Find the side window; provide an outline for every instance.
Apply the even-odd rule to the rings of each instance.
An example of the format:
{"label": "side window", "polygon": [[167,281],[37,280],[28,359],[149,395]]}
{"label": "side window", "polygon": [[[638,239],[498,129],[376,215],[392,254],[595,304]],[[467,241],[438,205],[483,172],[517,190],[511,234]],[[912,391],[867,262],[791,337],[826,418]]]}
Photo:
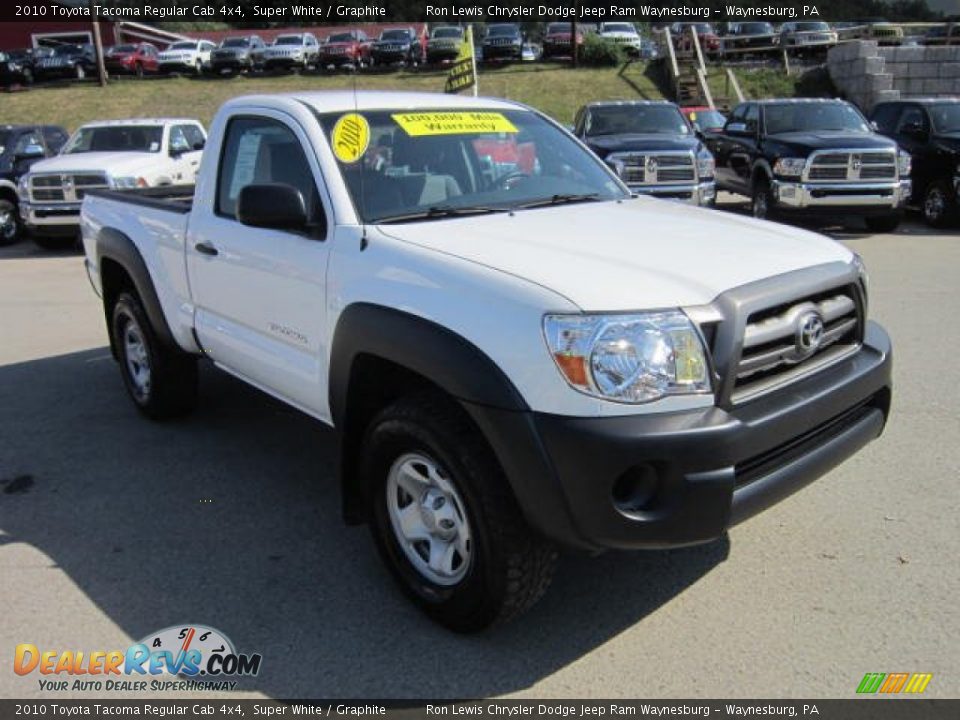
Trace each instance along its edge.
{"label": "side window", "polygon": [[290,185],[300,190],[303,195],[309,217],[319,221],[322,217],[322,206],[314,177],[300,142],[288,127],[272,119],[260,117],[240,117],[231,121],[227,130],[219,169],[216,213],[221,216],[235,219],[237,200],[242,188],[251,184],[278,183]]}
{"label": "side window", "polygon": [[746,105],[742,104],[735,107],[728,120],[729,123],[740,122],[744,122],[746,111]]}
{"label": "side window", "polygon": [[205,138],[203,133],[199,127],[195,125],[182,125],[181,129],[189,150],[195,150],[202,149],[205,143]]}
{"label": "side window", "polygon": [[752,132],[757,132],[759,128],[759,106],[755,104],[752,104],[747,107],[744,119],[747,131]]}
{"label": "side window", "polygon": [[916,127],[927,128],[926,118],[921,108],[917,106],[907,106],[901,115],[897,128],[898,133],[903,132],[905,128],[912,126]]}
{"label": "side window", "polygon": [[191,148],[184,131],[185,126],[178,125],[171,128],[170,135],[170,149],[171,153],[183,153],[188,152]]}
{"label": "side window", "polygon": [[48,148],[51,153],[58,153],[66,142],[68,138],[65,132],[57,128],[48,127],[43,129],[43,134]]}
{"label": "side window", "polygon": [[40,134],[36,131],[29,131],[31,132],[22,133],[17,139],[14,145],[13,152],[15,156],[22,153],[30,146],[38,146],[43,147],[43,143]]}

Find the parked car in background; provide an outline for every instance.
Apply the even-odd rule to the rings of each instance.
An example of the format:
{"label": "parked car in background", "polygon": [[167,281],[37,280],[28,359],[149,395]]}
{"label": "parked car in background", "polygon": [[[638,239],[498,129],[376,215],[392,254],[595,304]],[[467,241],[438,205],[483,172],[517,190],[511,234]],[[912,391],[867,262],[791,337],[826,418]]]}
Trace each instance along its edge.
{"label": "parked car in background", "polygon": [[752,53],[762,53],[769,52],[777,48],[780,42],[780,36],[776,32],[772,24],[768,22],[743,22],[733,24],[730,28],[727,35],[722,39],[722,52],[735,58],[744,57]]}
{"label": "parked car in background", "polygon": [[320,65],[324,67],[342,67],[363,68],[369,63],[371,44],[367,35],[362,30],[353,30],[349,31],[331,34],[320,47]]}
{"label": "parked car in background", "polygon": [[904,30],[901,26],[881,18],[873,18],[864,21],[865,26],[865,30],[861,37],[868,40],[873,40],[877,41],[879,45],[900,45],[904,39]]}
{"label": "parked car in background", "polygon": [[543,59],[543,49],[540,44],[532,42],[524,42],[522,49],[522,60],[525,62],[536,62]]}
{"label": "parked car in background", "polygon": [[67,44],[56,46],[51,54],[36,61],[34,65],[34,75],[36,79],[71,78],[81,80],[92,74],[96,74],[96,65],[95,52],[93,46],[89,44]]}
{"label": "parked car in background", "polygon": [[[542,44],[542,59],[546,60],[560,57],[569,58],[572,54],[572,28],[570,22],[552,22],[547,24]],[[577,47],[582,46],[584,39],[583,32],[578,30],[576,38]]]}
{"label": "parked car in background", "polygon": [[832,30],[829,24],[825,22],[816,22],[802,21],[800,22],[787,22],[781,27],[780,38],[780,44],[782,48],[801,52],[826,50],[836,45],[838,41],[838,34]]}
{"label": "parked car in background", "polygon": [[16,125],[0,125],[0,244],[8,244],[20,239],[22,229],[17,188],[20,178],[28,172],[33,164],[40,160],[58,153],[68,138],[68,134],[63,128],[56,126]]}
{"label": "parked car in background", "polygon": [[426,60],[428,64],[433,64],[452,61],[458,56],[464,39],[464,30],[457,26],[439,26],[432,30],[426,46]]}
{"label": "parked car in background", "polygon": [[582,107],[576,114],[573,132],[616,173],[633,192],[669,199],[681,200],[696,205],[712,205],[715,201],[714,159],[704,143],[694,133],[676,104],[665,101],[613,101],[592,103]]}
{"label": "parked car in background", "polygon": [[211,72],[215,74],[226,75],[252,71],[258,66],[256,57],[265,47],[264,41],[257,35],[240,37],[232,37],[224,39],[218,48],[212,51],[210,63]]}
{"label": "parked car in background", "polygon": [[928,30],[921,40],[924,45],[960,45],[960,21],[953,23],[946,23],[934,26]]}
{"label": "parked car in background", "polygon": [[691,36],[691,27],[695,32],[702,52],[710,55],[720,53],[721,47],[720,38],[711,23],[675,23],[671,28],[675,49],[688,52],[693,50],[693,44]]}
{"label": "parked car in background", "polygon": [[265,70],[304,70],[315,65],[319,61],[320,45],[316,37],[311,33],[279,35],[271,45],[265,47],[259,52],[257,62]]}
{"label": "parked car in background", "polygon": [[879,103],[872,111],[871,119],[877,126],[879,132],[895,140],[903,150],[909,152],[912,158],[912,204],[920,208],[926,222],[933,227],[943,227],[957,220],[960,213],[960,98],[941,98]]}
{"label": "parked car in background", "polygon": [[192,73],[198,75],[211,69],[211,54],[216,48],[215,43],[207,40],[190,40],[188,41],[179,41],[172,44],[165,50],[159,53],[158,60],[158,70],[162,73]]}
{"label": "parked car in background", "polygon": [[78,232],[80,205],[87,191],[99,189],[149,188],[159,186],[189,184],[194,182],[207,135],[201,123],[190,119],[132,119],[85,124],[72,135],[58,156],[36,162],[18,183],[19,207],[22,222],[40,245],[47,247],[61,245],[64,239],[72,241]]}
{"label": "parked car in background", "polygon": [[725,115],[714,108],[703,106],[687,106],[680,109],[697,133],[705,134],[722,132],[727,120]]}
{"label": "parked car in background", "polygon": [[[133,408],[154,421],[185,415],[198,405],[198,365],[202,358],[337,430],[339,503],[349,523],[367,523],[387,571],[429,618],[459,632],[472,632],[515,618],[533,605],[550,584],[560,547],[586,552],[683,546],[718,540],[732,527],[798,491],[881,436],[891,404],[892,351],[888,334],[868,318],[867,275],[861,259],[841,243],[806,231],[633,196],[614,174],[551,119],[518,103],[462,96],[341,91],[233,98],[219,112],[191,202],[127,192],[93,192],[82,205],[85,269],[102,305],[109,345]],[[507,136],[533,154],[528,173],[507,167],[493,179],[479,175],[481,149]],[[393,154],[354,153],[341,135],[358,116]],[[863,516],[856,504],[837,502],[820,522],[825,531]],[[381,601],[354,600],[358,617],[382,611]],[[144,448],[164,443],[169,431],[144,429]],[[634,599],[613,595],[593,599],[613,611]],[[327,580],[295,577],[308,594]],[[219,417],[208,409],[187,432]],[[366,558],[344,559],[365,573]],[[687,552],[670,560],[703,562]]]}
{"label": "parked car in background", "polygon": [[370,48],[370,56],[371,64],[382,65],[400,65],[419,66],[424,60],[424,46],[415,29],[411,28],[397,28],[387,29],[382,32],[378,40],[374,41]]}
{"label": "parked car in background", "polygon": [[153,44],[145,43],[114,45],[105,55],[104,62],[107,72],[113,75],[122,74],[133,74],[140,77],[146,74],[153,74],[159,71],[159,52]]}
{"label": "parked car in background", "polygon": [[34,80],[34,65],[36,57],[33,51],[25,49],[15,49],[7,51],[0,51],[0,87],[8,87],[16,85],[31,85]]}
{"label": "parked car in background", "polygon": [[635,26],[631,23],[627,22],[605,22],[600,24],[599,29],[599,36],[604,39],[612,41],[622,46],[629,56],[636,58],[641,56],[643,49],[643,41]]}
{"label": "parked car in background", "polygon": [[660,55],[660,48],[657,42],[649,38],[642,38],[639,53],[639,59],[646,60],[650,60],[658,58]]}
{"label": "parked car in background", "polygon": [[523,38],[519,26],[511,23],[505,24],[492,24],[487,26],[487,33],[481,44],[484,62],[499,60],[522,60],[522,52]]}
{"label": "parked car in background", "polygon": [[760,218],[803,214],[820,218],[862,218],[873,232],[890,232],[899,225],[903,208],[911,194],[910,155],[898,149],[895,142],[874,132],[868,120],[852,104],[839,100],[797,99],[773,99],[745,102],[735,108],[722,132],[706,136],[717,162],[717,181],[719,189],[751,197],[753,216]]}

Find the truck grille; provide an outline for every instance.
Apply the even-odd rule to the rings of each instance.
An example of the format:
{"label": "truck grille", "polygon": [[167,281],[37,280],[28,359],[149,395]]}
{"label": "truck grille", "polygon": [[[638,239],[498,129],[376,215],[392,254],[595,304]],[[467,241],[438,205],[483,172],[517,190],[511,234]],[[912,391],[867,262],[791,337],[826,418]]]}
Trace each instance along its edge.
{"label": "truck grille", "polygon": [[109,187],[106,177],[103,173],[81,173],[73,174],[38,175],[30,178],[30,195],[33,202],[43,203],[52,202],[67,202],[71,203],[82,201],[87,191],[95,189],[105,189]]}
{"label": "truck grille", "polygon": [[859,348],[862,323],[855,290],[852,286],[836,289],[752,314],[748,317],[744,332],[741,355],[734,372],[732,400],[738,402],[821,367]]}
{"label": "truck grille", "polygon": [[629,185],[689,184],[696,181],[696,171],[692,153],[670,153],[645,154],[641,153],[615,153],[608,156],[608,161],[614,164],[621,178]]}
{"label": "truck grille", "polygon": [[807,171],[807,179],[811,181],[836,181],[855,182],[863,180],[897,179],[897,156],[895,150],[863,152],[853,150],[851,151],[826,151],[812,154]]}

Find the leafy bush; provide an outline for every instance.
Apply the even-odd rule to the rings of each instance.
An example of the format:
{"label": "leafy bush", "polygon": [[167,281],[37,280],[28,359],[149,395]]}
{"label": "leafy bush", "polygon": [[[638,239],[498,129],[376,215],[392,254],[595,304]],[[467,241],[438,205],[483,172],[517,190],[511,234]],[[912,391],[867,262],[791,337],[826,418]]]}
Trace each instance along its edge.
{"label": "leafy bush", "polygon": [[582,65],[599,67],[604,66],[618,66],[626,61],[626,53],[622,46],[611,40],[605,39],[593,33],[589,33],[585,36],[584,41],[579,50],[579,59]]}

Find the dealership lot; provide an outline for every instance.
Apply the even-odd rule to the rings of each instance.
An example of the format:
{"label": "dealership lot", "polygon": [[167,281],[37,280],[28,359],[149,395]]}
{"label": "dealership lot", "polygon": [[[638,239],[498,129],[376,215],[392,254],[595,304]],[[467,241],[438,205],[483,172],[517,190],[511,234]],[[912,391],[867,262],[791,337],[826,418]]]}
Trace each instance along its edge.
{"label": "dealership lot", "polygon": [[[51,649],[118,650],[162,627],[201,622],[224,631],[241,651],[263,654],[262,675],[243,684],[244,693],[277,697],[400,697],[518,695],[536,697],[851,696],[864,672],[932,672],[928,695],[946,698],[960,694],[956,558],[960,547],[957,482],[960,390],[957,386],[960,238],[955,230],[938,234],[910,220],[893,236],[837,232],[838,239],[864,255],[872,276],[871,315],[885,324],[895,340],[895,408],[885,437],[810,488],[734,530],[718,544],[668,552],[565,559],[551,594],[515,624],[478,637],[456,637],[433,625],[402,600],[377,560],[366,532],[340,523],[333,434],[317,423],[210,368],[203,373],[201,410],[184,422],[157,426],[139,418],[126,397],[107,349],[101,307],[87,284],[78,253],[45,254],[27,241],[0,251],[0,557],[1,649],[9,655],[18,642]],[[0,673],[3,697],[42,697],[35,679]]]}

